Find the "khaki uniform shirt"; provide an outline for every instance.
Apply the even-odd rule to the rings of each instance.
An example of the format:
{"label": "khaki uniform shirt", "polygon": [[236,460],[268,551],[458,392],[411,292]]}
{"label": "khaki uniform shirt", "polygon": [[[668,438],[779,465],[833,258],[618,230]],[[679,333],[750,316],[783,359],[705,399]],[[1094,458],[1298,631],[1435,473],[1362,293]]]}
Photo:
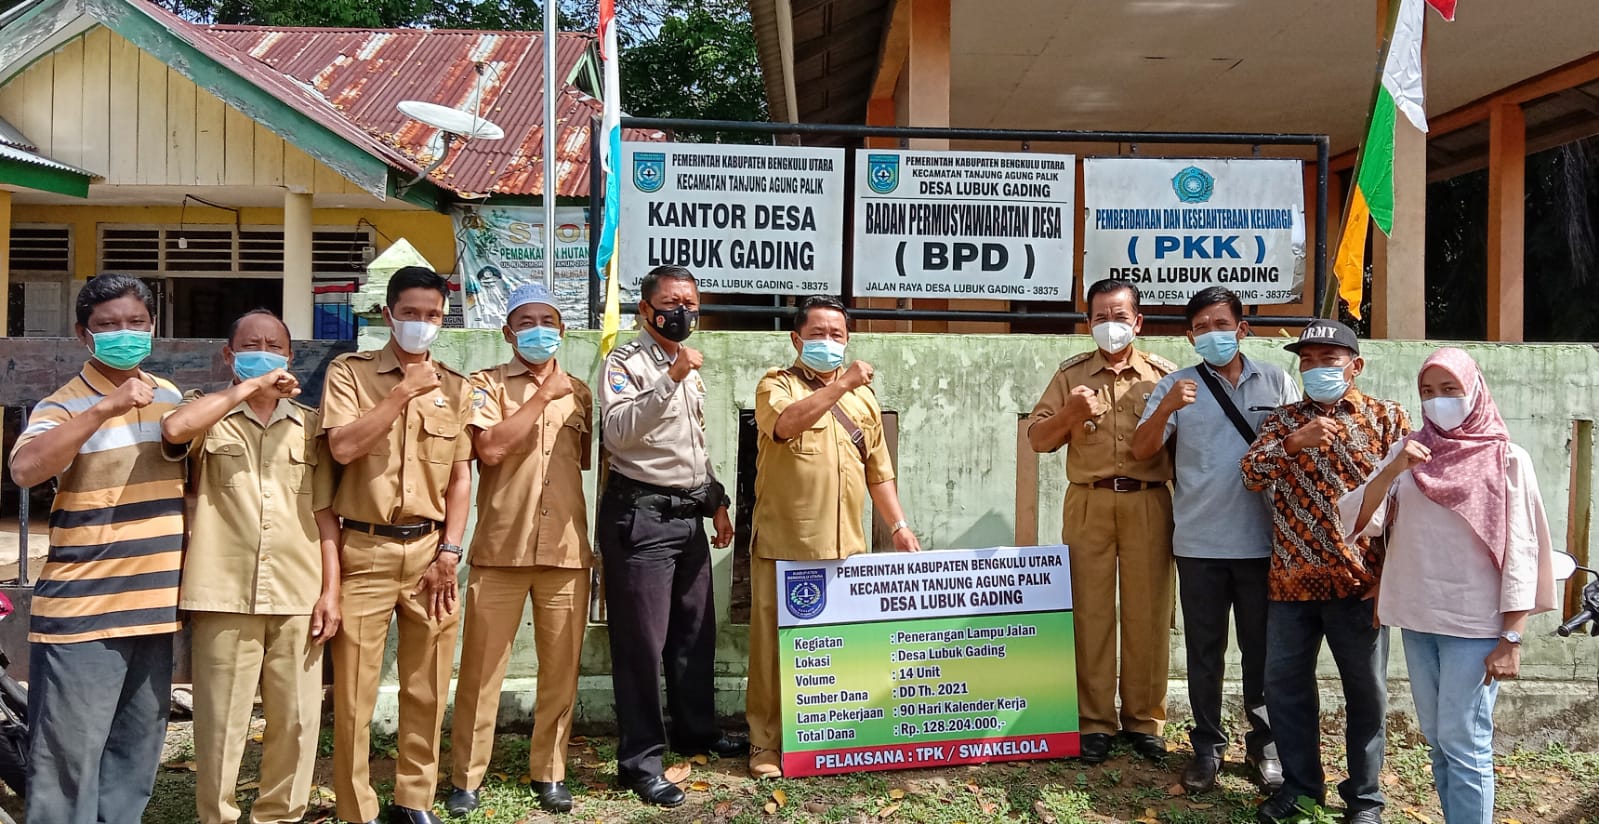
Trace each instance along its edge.
{"label": "khaki uniform shirt", "polygon": [[[309,615],[321,594],[323,565],[315,513],[332,505],[336,467],[320,430],[317,412],[290,399],[281,399],[267,421],[261,422],[247,403],[238,406],[187,446],[169,447],[169,457],[189,457],[197,500],[190,523],[190,541],[184,562],[179,605],[181,609],[261,615]],[[202,395],[195,391],[187,393],[179,408]]]}
{"label": "khaki uniform shirt", "polygon": [[[441,374],[441,386],[428,394],[411,400],[386,434],[366,453],[344,466],[334,499],[334,509],[340,517],[376,524],[413,524],[425,520],[444,521],[446,492],[453,462],[471,460],[471,441],[464,428],[470,417],[470,393],[467,379],[438,361],[431,361]],[[326,431],[347,425],[375,407],[403,379],[403,368],[388,346],[378,350],[341,355],[329,364],[322,404],[322,425]]]}
{"label": "khaki uniform shirt", "polygon": [[[800,378],[783,368],[769,370],[757,386],[754,413],[759,436],[751,550],[757,557],[782,560],[842,559],[869,550],[862,521],[868,486],[895,479],[894,470],[884,436],[881,410],[870,387],[858,387],[842,397],[838,405],[861,430],[869,453],[864,463],[848,432],[829,410],[791,441],[777,441],[775,430],[778,418],[790,405],[814,393]],[[817,373],[803,366],[797,368],[813,379]]]}
{"label": "khaki uniform shirt", "polygon": [[[513,567],[540,566],[587,569],[592,563],[581,472],[590,464],[592,397],[589,387],[572,377],[573,392],[546,405],[530,436],[512,447],[498,466],[479,463],[478,519],[467,560],[474,566]],[[508,363],[472,374],[470,379],[473,390],[469,426],[483,431],[504,421],[532,399],[541,384],[519,357]]]}
{"label": "khaki uniform shirt", "polygon": [[1132,457],[1131,450],[1134,434],[1151,394],[1162,377],[1176,370],[1176,366],[1164,358],[1134,350],[1126,367],[1119,373],[1112,371],[1102,352],[1096,349],[1073,357],[1063,362],[1030,415],[1030,425],[1059,413],[1063,408],[1073,388],[1082,385],[1094,390],[1107,411],[1086,423],[1060,444],[1054,444],[1052,452],[1069,443],[1066,458],[1067,480],[1072,483],[1087,484],[1114,477],[1126,477],[1148,482],[1163,482],[1173,479],[1170,454],[1164,448],[1150,458],[1140,461]]}
{"label": "khaki uniform shirt", "polygon": [[642,330],[636,339],[613,350],[604,362],[602,393],[603,441],[612,469],[636,481],[681,490],[693,490],[715,479],[706,446],[703,408],[705,389],[698,370],[693,370],[680,384],[667,374],[672,361],[648,333]]}

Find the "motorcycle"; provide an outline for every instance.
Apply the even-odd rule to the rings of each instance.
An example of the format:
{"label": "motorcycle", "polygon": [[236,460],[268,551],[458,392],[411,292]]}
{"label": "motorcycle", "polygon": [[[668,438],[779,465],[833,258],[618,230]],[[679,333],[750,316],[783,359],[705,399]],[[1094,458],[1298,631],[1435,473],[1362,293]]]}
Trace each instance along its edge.
{"label": "motorcycle", "polygon": [[1562,637],[1567,637],[1582,629],[1584,625],[1592,623],[1588,634],[1599,637],[1599,572],[1579,565],[1574,557],[1565,553],[1558,552],[1554,554],[1556,580],[1566,580],[1579,571],[1584,573],[1591,579],[1582,590],[1580,607],[1574,616],[1556,629],[1556,634]]}

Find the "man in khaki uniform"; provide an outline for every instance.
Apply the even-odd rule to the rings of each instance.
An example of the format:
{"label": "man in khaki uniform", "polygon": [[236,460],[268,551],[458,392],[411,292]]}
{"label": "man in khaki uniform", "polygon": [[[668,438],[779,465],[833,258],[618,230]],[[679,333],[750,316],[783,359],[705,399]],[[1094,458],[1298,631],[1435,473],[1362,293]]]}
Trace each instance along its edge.
{"label": "man in khaki uniform", "polygon": [[335,715],[334,785],[339,817],[352,822],[375,821],[378,805],[368,770],[370,731],[390,622],[398,614],[399,748],[391,822],[438,824],[431,809],[437,785],[439,741],[453,661],[457,626],[455,578],[470,500],[471,441],[464,430],[471,413],[467,378],[427,356],[445,315],[448,288],[445,279],[423,267],[404,267],[389,280],[384,315],[392,334],[383,349],[340,356],[328,368],[322,411],[332,456],[344,466],[333,507],[343,520],[342,595],[343,631],[334,639]]}
{"label": "man in khaki uniform", "polygon": [[468,557],[470,571],[452,737],[454,791],[446,807],[453,816],[465,816],[478,806],[478,792],[490,762],[500,693],[510,653],[527,600],[531,597],[539,675],[529,758],[532,791],[545,811],[568,812],[574,801],[564,782],[566,750],[571,730],[589,596],[592,559],[581,473],[590,463],[592,396],[586,384],[566,374],[554,358],[565,330],[553,297],[542,283],[521,286],[511,294],[503,334],[515,351],[508,363],[472,374],[472,412],[468,423],[480,467],[477,526]]}
{"label": "man in khaki uniform", "polygon": [[[1112,736],[1121,731],[1145,758],[1163,759],[1166,751],[1161,735],[1166,715],[1170,624],[1173,606],[1172,513],[1168,481],[1173,477],[1169,454],[1163,450],[1143,461],[1132,457],[1133,436],[1155,385],[1177,367],[1163,358],[1139,351],[1131,345],[1142,323],[1137,288],[1125,281],[1109,279],[1094,283],[1087,296],[1097,351],[1083,353],[1063,362],[1030,416],[1028,438],[1035,452],[1053,452],[1068,444],[1066,467],[1068,485],[1063,512],[1063,539],[1070,551],[1082,759],[1093,764],[1107,759]],[[1117,625],[1120,629],[1120,708],[1118,713]]]}
{"label": "man in khaki uniform", "polygon": [[847,309],[833,297],[818,296],[805,299],[796,311],[791,339],[799,357],[792,367],[770,369],[757,386],[754,412],[759,435],[751,552],[752,601],[746,715],[750,730],[750,774],[757,778],[781,777],[782,728],[777,640],[776,561],[842,559],[868,550],[863,525],[865,498],[869,493],[878,513],[890,524],[896,551],[919,551],[919,540],[906,522],[897,494],[894,471],[883,432],[881,411],[871,389],[874,367],[859,359],[844,369],[844,354],[849,335]]}
{"label": "man in khaki uniform", "polygon": [[298,381],[286,370],[292,356],[288,328],[268,310],[255,310],[236,320],[222,355],[236,376],[232,387],[214,394],[188,393],[181,405],[162,419],[169,458],[189,458],[197,492],[178,605],[189,612],[192,641],[197,814],[201,824],[232,824],[239,819],[236,784],[258,686],[265,720],[259,794],[250,812],[255,824],[298,822],[306,811],[314,771],[322,701],[323,644],[337,633],[340,621],[339,524],[332,507],[335,466],[321,432],[317,412],[291,399],[300,393]]}

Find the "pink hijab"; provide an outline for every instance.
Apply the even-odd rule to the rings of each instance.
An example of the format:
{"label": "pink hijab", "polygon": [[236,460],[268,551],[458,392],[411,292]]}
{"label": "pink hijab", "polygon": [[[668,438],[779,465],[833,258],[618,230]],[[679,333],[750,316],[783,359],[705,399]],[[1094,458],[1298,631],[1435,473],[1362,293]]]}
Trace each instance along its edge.
{"label": "pink hijab", "polygon": [[1461,515],[1491,551],[1496,568],[1502,568],[1507,545],[1507,474],[1508,432],[1477,363],[1462,349],[1441,347],[1423,362],[1421,373],[1436,365],[1452,375],[1475,400],[1474,407],[1459,428],[1445,432],[1430,420],[1410,437],[1430,449],[1432,459],[1412,467],[1412,476],[1418,488],[1432,501]]}

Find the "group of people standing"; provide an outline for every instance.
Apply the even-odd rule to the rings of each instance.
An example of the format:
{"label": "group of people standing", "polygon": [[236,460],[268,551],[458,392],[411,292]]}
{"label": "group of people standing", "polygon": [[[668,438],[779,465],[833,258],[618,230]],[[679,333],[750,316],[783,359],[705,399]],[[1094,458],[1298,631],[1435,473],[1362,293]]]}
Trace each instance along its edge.
{"label": "group of people standing", "polygon": [[[459,626],[462,636],[447,812],[464,816],[479,806],[510,649],[529,600],[540,673],[528,765],[532,792],[543,810],[571,810],[565,774],[594,560],[582,483],[596,433],[593,392],[555,360],[566,330],[552,295],[540,284],[512,292],[502,333],[511,353],[503,364],[464,377],[429,355],[446,313],[448,283],[431,270],[410,266],[389,280],[383,315],[391,336],[382,349],[339,356],[329,367],[320,410],[300,403],[288,328],[264,309],[239,317],[221,354],[236,378],[223,392],[186,392],[139,368],[150,352],[155,305],[141,280],[110,274],[91,279],[77,297],[77,334],[93,355],[76,377],[38,405],[11,454],[11,475],[24,488],[56,478],[49,558],[35,589],[31,630],[29,821],[137,822],[149,798],[162,749],[180,609],[192,624],[198,820],[236,822],[236,779],[258,687],[267,724],[254,822],[295,822],[306,812],[320,720],[324,644],[334,661],[334,787],[339,818],[369,823],[381,814],[368,769],[371,730],[390,626],[398,617],[398,758],[390,822],[435,822],[439,748]],[[1248,327],[1237,296],[1219,287],[1195,295],[1185,314],[1200,364],[1183,369],[1134,345],[1143,322],[1136,286],[1107,279],[1087,295],[1095,349],[1064,361],[1030,416],[1028,442],[1040,453],[1067,448],[1063,538],[1071,553],[1082,759],[1103,762],[1117,733],[1144,756],[1162,759],[1173,588],[1180,589],[1195,751],[1181,782],[1196,793],[1213,785],[1228,746],[1221,687],[1231,621],[1243,659],[1246,759],[1271,795],[1257,813],[1264,824],[1294,817],[1301,796],[1324,802],[1315,660],[1325,639],[1339,667],[1347,712],[1350,777],[1339,788],[1354,824],[1374,824],[1380,815],[1388,624],[1402,627],[1416,701],[1449,822],[1492,822],[1492,706],[1498,679],[1515,677],[1526,616],[1554,606],[1549,535],[1529,458],[1510,441],[1477,365],[1460,350],[1439,350],[1418,377],[1426,425],[1415,433],[1402,407],[1354,388],[1364,365],[1354,333],[1338,322],[1313,321],[1294,344],[1305,394],[1284,370],[1239,352]],[[707,453],[701,353],[685,343],[698,324],[699,287],[689,270],[661,266],[642,279],[639,335],[609,354],[600,369],[601,482],[594,531],[600,549],[618,729],[618,782],[651,805],[678,806],[685,794],[663,774],[664,752],[748,755],[751,776],[782,775],[776,608],[776,561],[842,559],[868,549],[862,525],[868,497],[901,551],[921,550],[899,501],[869,363],[848,360],[849,312],[836,298],[806,298],[793,315],[794,363],[769,370],[755,389],[758,465],[751,543],[752,608],[745,741],[718,729],[713,679],[716,637],[709,548],[732,543],[729,499]],[[475,462],[479,477],[473,542],[463,550]],[[468,567],[464,610],[456,604],[461,563]]]}
{"label": "group of people standing", "polygon": [[1401,627],[1412,691],[1446,819],[1451,824],[1490,824],[1493,820],[1492,713],[1499,680],[1517,677],[1526,618],[1555,607],[1552,544],[1531,461],[1510,439],[1479,368],[1463,350],[1444,347],[1425,360],[1417,379],[1425,424],[1415,432],[1401,403],[1365,395],[1355,385],[1365,367],[1356,333],[1337,321],[1313,320],[1286,349],[1298,356],[1300,381],[1239,351],[1249,329],[1239,298],[1222,286],[1201,290],[1186,305],[1187,335],[1200,362],[1183,369],[1134,345],[1143,322],[1135,285],[1103,279],[1088,290],[1095,349],[1064,361],[1031,415],[1028,440],[1040,453],[1067,447],[1063,539],[1071,551],[1082,759],[1103,762],[1118,733],[1140,754],[1163,762],[1168,650],[1174,574],[1179,585],[1194,751],[1179,780],[1189,793],[1213,787],[1229,746],[1221,698],[1230,624],[1240,652],[1245,715],[1244,758],[1268,797],[1256,811],[1259,824],[1274,824],[1306,814],[1302,799],[1326,803],[1316,665],[1324,642],[1336,664],[1344,696],[1348,778],[1337,787],[1351,824],[1378,824],[1384,803],[1379,779],[1386,740],[1388,626]]}

